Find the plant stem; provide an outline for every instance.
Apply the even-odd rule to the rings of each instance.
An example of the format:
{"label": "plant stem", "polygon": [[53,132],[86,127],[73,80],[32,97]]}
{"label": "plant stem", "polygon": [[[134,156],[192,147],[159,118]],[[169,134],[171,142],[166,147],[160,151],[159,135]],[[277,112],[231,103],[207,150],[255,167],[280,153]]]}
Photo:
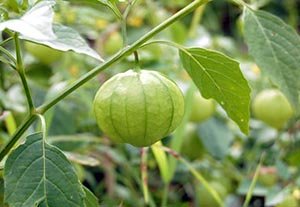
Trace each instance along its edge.
{"label": "plant stem", "polygon": [[186,15],[192,11],[199,6],[206,3],[211,0],[196,0],[190,4],[154,28],[149,32],[143,36],[130,46],[128,46],[116,54],[107,61],[96,67],[89,72],[84,75],[64,90],[58,95],[48,102],[37,108],[36,111],[31,113],[20,126],[16,132],[11,139],[0,153],[0,162],[4,157],[8,153],[24,132],[26,131],[36,118],[35,114],[43,114],[61,100],[70,94],[78,88],[94,77],[100,72],[112,65],[116,62],[121,60],[128,55],[132,53],[148,40],[161,31],[182,17]]}
{"label": "plant stem", "polygon": [[139,72],[141,70],[140,65],[138,52],[136,51],[134,51],[135,65],[135,71]]}
{"label": "plant stem", "polygon": [[0,46],[0,51],[4,53],[11,61],[13,61],[14,64],[17,64],[17,62],[15,58],[11,55],[9,51],[4,48],[5,47]]}
{"label": "plant stem", "polygon": [[37,116],[40,120],[41,124],[41,128],[43,135],[43,139],[46,139],[46,130],[47,132],[45,117],[43,115],[39,114],[37,114]]}
{"label": "plant stem", "polygon": [[5,76],[4,67],[3,69],[2,64],[0,64],[0,88],[4,90],[2,91],[5,91]]}
{"label": "plant stem", "polygon": [[130,1],[126,9],[125,10],[121,20],[121,28],[122,32],[123,42],[124,47],[126,47],[128,45],[127,32],[127,19],[130,11],[134,5],[137,1],[138,0],[133,0],[131,1]]}
{"label": "plant stem", "polygon": [[197,28],[199,24],[200,23],[205,9],[205,5],[199,7],[195,10],[194,14],[190,28],[188,36],[192,38],[194,38],[195,37],[197,32]]}
{"label": "plant stem", "polygon": [[147,164],[147,155],[148,149],[147,147],[143,147],[141,150],[141,165],[140,163],[141,176],[142,188],[143,190],[144,200],[146,204],[149,204],[149,196],[148,181]]}
{"label": "plant stem", "polygon": [[211,187],[209,183],[194,167],[186,160],[179,154],[175,151],[170,148],[163,146],[160,147],[160,148],[168,153],[176,159],[186,166],[193,176],[204,186],[213,197],[218,204],[219,207],[224,207],[224,205],[218,193]]}
{"label": "plant stem", "polygon": [[16,50],[17,62],[16,66],[17,70],[22,82],[26,96],[29,108],[29,113],[32,113],[34,110],[34,106],[29,87],[25,76],[25,72],[23,63],[21,53],[20,43],[19,38],[17,33],[15,33],[14,37]]}
{"label": "plant stem", "polygon": [[246,196],[245,203],[244,201],[243,207],[248,207],[253,193],[254,191],[255,186],[258,178],[261,167],[265,157],[265,153],[263,152],[260,159],[259,164],[258,164],[252,181]]}
{"label": "plant stem", "polygon": [[0,43],[0,47],[1,46],[7,43],[12,40],[13,40],[13,37],[10,37],[6,39]]}
{"label": "plant stem", "polygon": [[249,5],[242,0],[231,0],[240,6],[243,7],[249,7]]}
{"label": "plant stem", "polygon": [[4,160],[3,159],[9,152],[13,147],[14,145],[19,139],[23,134],[35,120],[37,117],[36,115],[32,114],[30,114],[23,122],[17,130],[12,137],[12,139],[8,142],[0,153],[0,161]]}
{"label": "plant stem", "polygon": [[165,183],[163,194],[162,202],[161,203],[161,207],[166,207],[167,205],[168,199],[169,187],[169,183]]}

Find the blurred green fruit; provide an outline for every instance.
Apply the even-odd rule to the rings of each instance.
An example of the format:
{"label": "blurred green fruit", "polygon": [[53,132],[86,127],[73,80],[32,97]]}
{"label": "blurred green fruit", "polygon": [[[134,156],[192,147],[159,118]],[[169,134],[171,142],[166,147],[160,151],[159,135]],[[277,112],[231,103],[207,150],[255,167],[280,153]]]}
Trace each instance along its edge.
{"label": "blurred green fruit", "polygon": [[198,123],[203,121],[207,119],[212,116],[215,111],[216,106],[215,105],[214,101],[211,99],[207,99],[203,98],[199,92],[196,92],[194,95],[192,103],[192,112],[190,117],[190,121]]}
{"label": "blurred green fruit", "polygon": [[[199,200],[199,207],[217,207],[219,206],[217,202],[208,190],[202,185],[201,186],[197,188],[197,193]],[[209,184],[218,194],[220,197],[220,199],[224,200],[227,194],[227,191],[225,187],[220,183],[212,181]]]}
{"label": "blurred green fruit", "polygon": [[293,196],[291,195],[288,196],[281,202],[274,207],[299,207],[297,199]]}
{"label": "blurred green fruit", "polygon": [[103,50],[106,55],[112,55],[119,51],[123,46],[123,39],[120,33],[118,32],[114,32],[110,34],[109,35],[104,41],[103,44]]}
{"label": "blurred green fruit", "polygon": [[180,44],[184,44],[187,38],[187,30],[184,24],[178,21],[179,22],[177,22],[173,24],[169,27],[169,32],[170,30],[172,40],[175,41],[175,42]]}
{"label": "blurred green fruit", "polygon": [[278,177],[276,170],[276,168],[272,167],[263,167],[265,168],[261,168],[258,178],[258,182],[267,187],[271,187],[275,185],[277,183]]}
{"label": "blurred green fruit", "polygon": [[181,154],[187,157],[192,160],[202,158],[204,153],[204,148],[202,143],[197,133],[197,125],[193,123],[188,123],[186,127],[185,132],[183,138],[183,142],[181,150]]}
{"label": "blurred green fruit", "polygon": [[137,72],[130,70],[124,73],[117,74],[103,84],[97,93],[94,102],[94,110],[97,122],[101,129],[116,143],[128,143],[139,147],[151,145],[171,133],[180,123],[183,117],[184,111],[184,99],[180,90],[176,84],[165,76],[158,72],[143,70]]}
{"label": "blurred green fruit", "polygon": [[26,40],[25,44],[25,48],[28,52],[42,63],[49,65],[59,60],[61,57],[63,53],[62,52],[49,47],[31,42],[27,42]]}
{"label": "blurred green fruit", "polygon": [[252,104],[252,106],[253,112],[255,117],[261,120],[267,124],[277,129],[281,129],[293,115],[293,110],[288,100],[287,99],[279,90],[275,89],[268,89],[259,93],[255,98]]}

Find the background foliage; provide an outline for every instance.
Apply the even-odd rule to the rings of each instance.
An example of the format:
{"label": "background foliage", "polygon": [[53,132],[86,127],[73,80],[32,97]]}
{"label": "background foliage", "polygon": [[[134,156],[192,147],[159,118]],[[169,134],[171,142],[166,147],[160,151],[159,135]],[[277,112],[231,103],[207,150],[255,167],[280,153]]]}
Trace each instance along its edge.
{"label": "background foliage", "polygon": [[[206,188],[206,184],[216,191],[225,206],[242,206],[248,193],[249,206],[274,206],[288,198],[294,199],[298,207],[300,198],[299,160],[300,152],[299,115],[299,74],[300,40],[298,32],[300,27],[299,2],[295,0],[285,1],[253,0],[248,2],[252,7],[243,7],[240,1],[233,2],[216,0],[204,5],[179,20],[155,36],[153,42],[138,49],[140,67],[162,72],[177,82],[185,95],[186,114],[182,123],[174,133],[162,140],[162,144],[178,152],[180,156],[173,151],[162,150],[159,143],[146,151],[127,145],[114,144],[98,129],[92,108],[93,98],[99,87],[114,74],[133,68],[136,64],[133,55],[127,56],[80,87],[45,113],[46,132],[34,134],[43,127],[38,121],[33,123],[17,144],[25,143],[11,153],[6,161],[4,170],[2,160],[0,187],[0,206],[4,206],[3,195],[10,206],[33,206],[38,200],[39,206],[47,206],[45,197],[69,196],[51,189],[50,195],[44,190],[52,187],[51,183],[61,185],[63,192],[77,191],[78,197],[70,199],[70,206],[207,206],[206,202],[216,202]],[[47,103],[93,68],[108,60],[126,44],[130,45],[151,29],[193,1],[186,0],[174,1],[164,0],[160,1],[144,0],[136,1],[131,8],[126,21],[127,29],[125,37],[121,19],[128,5],[128,1],[55,1],[42,1],[42,4],[49,4],[55,11],[43,6],[44,18],[40,18],[36,1],[26,1],[8,0],[0,4],[0,28],[3,42],[12,36],[12,31],[20,33],[22,57],[27,80],[35,106]],[[1,50],[0,63],[0,104],[1,108],[0,125],[0,142],[2,149],[27,116],[27,101],[19,75],[10,67],[11,63],[5,51]],[[277,130],[256,119],[250,107],[251,101],[263,88],[280,88],[290,101],[296,112],[283,129]],[[208,119],[195,123],[188,122],[192,109],[193,95],[199,88],[204,98],[215,98],[216,112]],[[18,188],[19,184],[33,183],[28,189],[41,189],[41,182],[50,185],[29,198],[22,187]],[[33,53],[29,41],[41,43],[57,50],[50,50],[43,54],[43,47],[34,49],[39,55]],[[16,54],[14,42],[10,41],[0,45],[12,54]],[[147,166],[147,186],[141,178],[141,163]],[[23,154],[21,164],[13,166],[24,147],[32,153]],[[37,159],[36,166],[31,165],[32,157],[24,164],[27,156],[33,156]],[[60,165],[63,170],[52,175],[52,169]],[[72,179],[75,187],[63,182]],[[3,173],[8,184],[4,191]],[[54,41],[49,39],[54,34],[59,37]],[[39,147],[31,148],[34,140]],[[31,28],[32,21],[36,22],[36,28]],[[34,9],[29,16],[27,10]],[[47,154],[48,150],[57,154]],[[77,182],[75,172],[81,182]],[[191,145],[186,142],[192,138]]]}

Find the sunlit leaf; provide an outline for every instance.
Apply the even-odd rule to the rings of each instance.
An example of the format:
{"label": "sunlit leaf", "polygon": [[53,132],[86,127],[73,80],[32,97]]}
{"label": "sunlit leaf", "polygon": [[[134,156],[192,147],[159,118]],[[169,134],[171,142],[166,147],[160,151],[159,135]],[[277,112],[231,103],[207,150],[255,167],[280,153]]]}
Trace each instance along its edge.
{"label": "sunlit leaf", "polygon": [[78,32],[71,28],[66,26],[61,25],[53,24],[53,20],[54,12],[52,8],[56,1],[47,1],[42,1],[36,5],[24,14],[21,18],[9,20],[4,22],[0,23],[0,31],[7,29],[17,32],[21,34],[20,38],[41,44],[46,45],[55,49],[63,51],[67,51],[71,50],[77,53],[87,55],[99,60],[103,61],[97,52],[90,48],[86,41],[82,38]]}
{"label": "sunlit leaf", "polygon": [[55,35],[52,28],[52,24],[54,13],[52,9],[54,2],[52,1],[42,1],[36,5],[28,11],[19,19],[14,19],[6,21],[0,23],[0,32],[7,28],[13,31],[18,32],[28,39],[37,40],[46,40],[55,39]]}

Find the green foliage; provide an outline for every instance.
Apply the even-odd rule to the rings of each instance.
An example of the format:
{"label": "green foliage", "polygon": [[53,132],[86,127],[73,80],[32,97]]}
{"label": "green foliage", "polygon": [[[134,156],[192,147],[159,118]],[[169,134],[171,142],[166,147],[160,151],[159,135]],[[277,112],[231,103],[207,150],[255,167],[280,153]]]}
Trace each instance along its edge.
{"label": "green foliage", "polygon": [[[199,200],[199,206],[207,207],[214,206],[219,206],[218,204],[204,186],[201,186],[201,183],[198,187],[197,185],[197,190],[196,188],[198,198]],[[223,199],[225,198],[227,193],[227,189],[221,183],[215,182],[212,181],[210,184],[213,189],[220,195],[221,199]]]}
{"label": "green foliage", "polygon": [[[227,1],[212,1],[206,5],[209,0],[154,1],[122,0],[44,0],[5,0],[0,3],[0,181],[0,206],[76,206],[80,207],[115,206],[251,206],[253,202],[266,206],[280,206],[299,205],[300,192],[299,161],[300,146],[299,113],[290,114],[274,124],[275,116],[284,112],[284,104],[277,106],[281,99],[271,99],[269,107],[266,98],[262,98],[259,105],[267,105],[260,111],[264,113],[273,108],[269,118],[258,120],[257,110],[249,110],[250,100],[255,105],[255,97],[266,88],[279,88],[292,104],[295,111],[299,111],[299,36],[293,28],[299,28],[300,17],[297,10],[297,0],[281,1],[251,0],[251,6],[241,0]],[[116,144],[112,142],[108,133],[97,126],[92,101],[99,87],[110,83],[110,78],[129,70],[143,68],[156,74],[166,74],[161,79],[147,78],[144,85],[133,79],[127,81],[117,80],[108,94],[113,94],[113,123],[118,125],[118,131],[132,137],[128,132],[148,130],[154,140],[165,138],[150,146],[152,154],[147,148],[142,149],[126,144]],[[173,133],[165,133],[172,120],[170,107],[162,103],[176,103],[176,97],[170,95],[163,85],[153,87],[151,83],[166,79],[173,86],[175,81],[183,93],[185,105],[183,119]],[[193,104],[193,96],[199,89],[203,97],[215,99],[207,109],[203,103]],[[199,115],[203,116],[191,125],[189,117]],[[51,59],[51,51],[58,52],[58,58]],[[32,50],[28,49],[28,43],[39,47]],[[105,117],[102,122],[110,126],[110,120]],[[98,115],[109,114],[111,110],[107,109]],[[183,113],[183,109],[177,110],[173,108],[173,112]],[[126,108],[135,114],[129,117]],[[157,103],[149,108],[149,102]],[[125,81],[128,90],[124,93]],[[54,183],[61,191],[52,187]],[[24,137],[24,145],[19,141]],[[101,57],[110,57],[104,61]],[[144,93],[146,89],[152,93]]]}
{"label": "green foliage", "polygon": [[25,144],[21,145],[14,151],[10,155],[6,162],[4,170],[5,192],[5,202],[9,204],[11,207],[32,206],[38,205],[51,207],[60,206],[83,206],[83,202],[85,194],[72,166],[60,150],[46,143],[42,133],[37,133],[27,137]]}
{"label": "green foliage", "polygon": [[100,56],[93,50],[88,46],[86,42],[79,34],[79,33],[71,28],[61,25],[52,25],[53,17],[54,13],[51,7],[54,3],[53,1],[44,1],[39,3],[29,10],[23,16],[18,19],[8,20],[0,23],[0,31],[2,31],[6,28],[18,32],[22,35],[21,38],[41,44],[43,44],[58,50],[65,51],[72,50],[78,53],[86,54],[99,60],[102,60]]}
{"label": "green foliage", "polygon": [[190,48],[188,49],[180,50],[180,56],[184,67],[187,71],[200,91],[204,98],[213,98],[224,108],[228,115],[230,117],[236,122],[244,133],[249,133],[248,124],[250,116],[249,108],[250,96],[250,89],[246,80],[241,73],[238,62],[218,52],[200,48]]}
{"label": "green foliage", "polygon": [[217,158],[221,159],[225,157],[230,149],[230,145],[233,139],[233,135],[229,128],[220,120],[216,118],[213,118],[203,123],[199,126],[198,134],[199,134],[203,144],[210,153]]}
{"label": "green foliage", "polygon": [[96,197],[95,196],[88,188],[84,187],[85,195],[86,193],[85,203],[85,207],[98,207],[99,205],[98,198]]}
{"label": "green foliage", "polygon": [[249,52],[254,58],[256,63],[269,78],[285,93],[295,109],[298,110],[300,83],[297,78],[300,76],[299,64],[300,60],[300,38],[296,31],[290,26],[285,23],[279,18],[267,12],[261,11],[256,11],[246,8],[244,11],[244,33],[245,39],[249,47]]}

